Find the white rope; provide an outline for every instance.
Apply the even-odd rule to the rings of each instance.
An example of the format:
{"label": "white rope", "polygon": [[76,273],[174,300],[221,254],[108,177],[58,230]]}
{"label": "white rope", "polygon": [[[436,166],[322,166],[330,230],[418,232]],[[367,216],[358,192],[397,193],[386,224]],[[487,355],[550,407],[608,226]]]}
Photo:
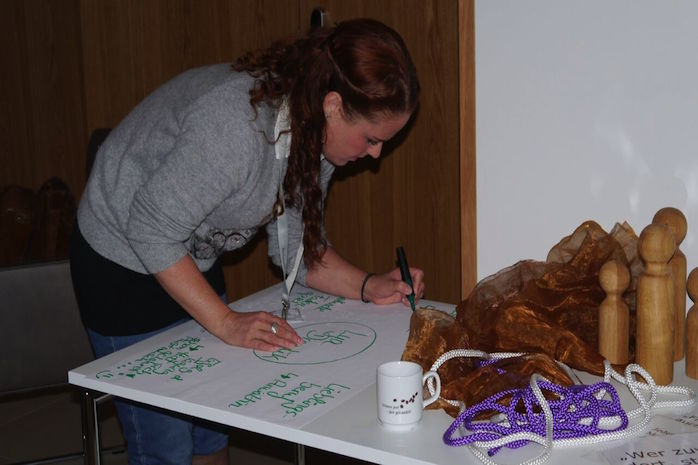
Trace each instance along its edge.
{"label": "white rope", "polygon": [[[626,385],[638,403],[638,407],[627,414],[629,422],[640,416],[637,422],[620,431],[611,431],[582,438],[553,439],[553,415],[548,401],[541,392],[538,381],[549,381],[538,373],[531,376],[530,386],[543,412],[546,424],[546,437],[530,432],[520,432],[489,441],[476,441],[468,446],[473,454],[486,465],[499,465],[482,451],[504,446],[516,441],[527,440],[541,445],[545,448],[542,453],[530,460],[521,463],[524,465],[539,465],[547,461],[554,447],[574,447],[627,438],[640,434],[651,420],[653,410],[661,408],[677,408],[690,407],[696,405],[696,394],[691,388],[680,386],[657,386],[650,374],[638,364],[628,364],[623,375],[615,371],[608,361],[604,361],[604,381],[609,383],[612,379]],[[520,353],[490,353],[466,349],[454,349],[443,354],[432,364],[431,371],[435,371],[448,360],[459,357],[489,359],[502,359],[524,355]],[[618,426],[619,418],[608,418],[599,422],[599,426],[614,428]],[[657,401],[659,394],[683,395],[684,399]],[[467,407],[464,402],[442,398],[446,402],[459,408],[461,414]],[[428,382],[428,390],[432,396],[436,392],[431,378]],[[562,363],[557,362],[571,375],[573,371]],[[599,399],[606,395],[605,390],[596,394]],[[636,374],[645,379],[644,383],[636,379]],[[461,433],[466,434],[465,429],[461,426]],[[642,394],[649,391],[648,397]]]}

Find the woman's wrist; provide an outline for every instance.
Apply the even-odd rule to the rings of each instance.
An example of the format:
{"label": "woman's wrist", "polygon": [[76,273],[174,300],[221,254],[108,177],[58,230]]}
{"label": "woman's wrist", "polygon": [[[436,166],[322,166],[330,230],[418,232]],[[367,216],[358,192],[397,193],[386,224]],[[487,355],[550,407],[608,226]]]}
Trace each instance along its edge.
{"label": "woman's wrist", "polygon": [[204,325],[205,328],[212,334],[225,342],[229,343],[227,340],[227,335],[230,331],[230,329],[235,327],[235,321],[239,315],[238,313],[228,308],[226,312],[222,312],[215,317],[213,321],[213,327],[208,328]]}
{"label": "woman's wrist", "polygon": [[371,277],[375,275],[376,274],[372,272],[368,272],[365,276],[362,283],[360,294],[361,301],[365,303],[370,303],[371,300],[366,298],[366,291],[367,283]]}

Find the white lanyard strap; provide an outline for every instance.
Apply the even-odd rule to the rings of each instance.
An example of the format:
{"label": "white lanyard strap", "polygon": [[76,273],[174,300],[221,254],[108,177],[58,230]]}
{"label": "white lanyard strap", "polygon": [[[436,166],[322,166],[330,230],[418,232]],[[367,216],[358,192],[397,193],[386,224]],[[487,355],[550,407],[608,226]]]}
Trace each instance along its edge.
{"label": "white lanyard strap", "polygon": [[[280,259],[283,276],[282,302],[284,319],[288,309],[291,290],[294,284],[300,266],[300,262],[303,255],[304,248],[302,243],[303,233],[301,233],[300,242],[292,269],[288,273],[288,219],[285,210],[277,217],[277,236],[279,247]],[[283,198],[283,189],[280,185],[280,190],[281,198]]]}
{"label": "white lanyard strap", "polygon": [[280,172],[279,179],[278,197],[277,201],[280,212],[277,212],[277,235],[283,278],[282,301],[282,317],[286,320],[290,302],[290,294],[297,275],[304,249],[303,244],[303,232],[301,232],[300,242],[292,269],[288,272],[288,219],[285,211],[283,182],[284,180],[283,159],[288,158],[291,140],[289,132],[285,132],[288,126],[288,115],[289,111],[287,101],[284,100],[279,109],[275,126],[275,147],[276,159],[280,160],[279,167]]}

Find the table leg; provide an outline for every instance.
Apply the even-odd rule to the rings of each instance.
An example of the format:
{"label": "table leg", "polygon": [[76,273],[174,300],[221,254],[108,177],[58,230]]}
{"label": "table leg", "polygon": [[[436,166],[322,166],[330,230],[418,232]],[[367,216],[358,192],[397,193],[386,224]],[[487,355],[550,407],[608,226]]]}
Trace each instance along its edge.
{"label": "table leg", "polygon": [[305,455],[305,446],[302,444],[295,444],[294,451],[294,465],[304,465],[306,464]]}
{"label": "table leg", "polygon": [[108,394],[103,394],[87,390],[83,391],[81,406],[82,416],[82,425],[83,453],[84,465],[100,465],[101,461],[101,455],[98,412],[98,405],[104,401],[113,398]]}
{"label": "table leg", "polygon": [[81,410],[82,416],[82,431],[83,451],[84,465],[99,465],[100,462],[98,442],[98,430],[97,413],[95,397],[91,391],[84,390],[82,394]]}

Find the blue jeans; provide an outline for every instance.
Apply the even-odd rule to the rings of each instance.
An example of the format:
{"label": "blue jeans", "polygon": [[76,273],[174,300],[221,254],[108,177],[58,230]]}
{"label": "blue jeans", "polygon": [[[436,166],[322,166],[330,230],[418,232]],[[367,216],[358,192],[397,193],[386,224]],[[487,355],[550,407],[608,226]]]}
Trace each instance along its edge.
{"label": "blue jeans", "polygon": [[[154,465],[158,464],[177,465],[191,465],[193,455],[209,455],[217,452],[227,446],[228,436],[224,428],[214,424],[210,424],[187,417],[145,406],[126,400],[115,400],[116,408],[127,444],[130,465]],[[147,333],[129,336],[104,336],[88,329],[88,333],[95,355],[99,358],[171,328],[189,320],[182,320],[162,329]]]}

